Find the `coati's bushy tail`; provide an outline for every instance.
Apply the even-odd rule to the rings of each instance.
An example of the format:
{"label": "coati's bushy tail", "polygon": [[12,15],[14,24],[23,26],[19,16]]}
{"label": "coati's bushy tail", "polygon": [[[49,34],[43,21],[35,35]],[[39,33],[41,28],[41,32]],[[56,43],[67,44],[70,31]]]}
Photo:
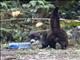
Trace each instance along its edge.
{"label": "coati's bushy tail", "polygon": [[51,27],[52,31],[56,31],[56,30],[60,29],[60,25],[59,16],[59,11],[58,13],[59,8],[57,6],[53,11],[51,15],[51,21],[50,19]]}

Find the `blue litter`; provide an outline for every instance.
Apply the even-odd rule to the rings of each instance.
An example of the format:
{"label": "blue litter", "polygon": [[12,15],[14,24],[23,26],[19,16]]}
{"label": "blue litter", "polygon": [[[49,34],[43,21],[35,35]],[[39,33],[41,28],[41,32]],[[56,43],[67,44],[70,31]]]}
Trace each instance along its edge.
{"label": "blue litter", "polygon": [[31,43],[29,42],[20,42],[22,43],[18,42],[20,43],[9,43],[9,48],[14,49],[19,49],[24,48],[22,49],[27,48],[31,48]]}
{"label": "blue litter", "polygon": [[10,45],[9,48],[14,49],[14,48],[17,49],[20,47],[16,45]]}

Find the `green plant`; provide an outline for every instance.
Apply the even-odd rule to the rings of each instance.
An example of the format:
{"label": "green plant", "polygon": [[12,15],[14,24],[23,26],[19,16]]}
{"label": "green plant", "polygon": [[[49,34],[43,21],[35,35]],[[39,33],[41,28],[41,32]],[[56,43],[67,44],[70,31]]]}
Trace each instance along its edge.
{"label": "green plant", "polygon": [[[40,14],[46,14],[45,16],[42,17],[45,17],[45,16],[48,15],[49,12],[50,12],[50,10],[54,8],[54,5],[50,4],[49,2],[46,2],[45,0],[33,0],[29,2],[28,4],[23,4],[23,8],[24,8],[24,10],[26,10],[26,13],[28,13],[31,14],[32,17],[37,17],[37,15],[39,16]],[[39,14],[39,13],[41,13]],[[37,12],[38,12],[38,13]],[[36,14],[37,13],[37,14]],[[47,13],[47,14],[46,13]]]}

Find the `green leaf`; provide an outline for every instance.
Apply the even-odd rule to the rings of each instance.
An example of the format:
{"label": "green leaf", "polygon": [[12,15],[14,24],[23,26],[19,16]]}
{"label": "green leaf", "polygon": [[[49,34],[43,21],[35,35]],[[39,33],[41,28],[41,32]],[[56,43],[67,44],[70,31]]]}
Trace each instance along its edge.
{"label": "green leaf", "polygon": [[44,5],[44,2],[43,1],[39,1],[37,2],[41,5]]}
{"label": "green leaf", "polygon": [[36,7],[36,1],[30,1],[29,3],[34,7],[35,5]]}
{"label": "green leaf", "polygon": [[49,5],[49,8],[55,8],[55,6],[51,4],[47,4],[48,7]]}

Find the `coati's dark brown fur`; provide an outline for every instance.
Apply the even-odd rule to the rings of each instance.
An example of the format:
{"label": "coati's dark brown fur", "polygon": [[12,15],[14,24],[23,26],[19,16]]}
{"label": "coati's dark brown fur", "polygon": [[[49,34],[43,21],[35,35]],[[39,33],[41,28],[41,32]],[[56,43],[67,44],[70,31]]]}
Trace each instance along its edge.
{"label": "coati's dark brown fur", "polygon": [[62,28],[61,30],[59,18],[58,8],[57,6],[53,12],[52,11],[50,23],[51,23],[51,30],[43,33],[43,37],[42,40],[43,38],[42,48],[44,48],[48,47],[48,45],[52,48],[56,48],[56,43],[59,43],[61,45],[61,49],[66,49],[68,45],[68,38],[66,33]]}
{"label": "coati's dark brown fur", "polygon": [[[38,32],[30,34],[29,37],[30,35],[30,39],[35,39],[35,37],[40,37],[41,42],[42,42],[42,48],[45,48],[49,46],[52,48],[56,48],[56,43],[59,43],[61,45],[61,49],[66,49],[68,45],[68,38],[66,33],[62,28],[61,30],[59,18],[58,7],[56,7],[52,13],[51,16],[50,25],[51,23],[51,29],[41,32],[40,31],[41,35],[38,34],[37,35]],[[41,37],[39,36],[43,36]]]}

